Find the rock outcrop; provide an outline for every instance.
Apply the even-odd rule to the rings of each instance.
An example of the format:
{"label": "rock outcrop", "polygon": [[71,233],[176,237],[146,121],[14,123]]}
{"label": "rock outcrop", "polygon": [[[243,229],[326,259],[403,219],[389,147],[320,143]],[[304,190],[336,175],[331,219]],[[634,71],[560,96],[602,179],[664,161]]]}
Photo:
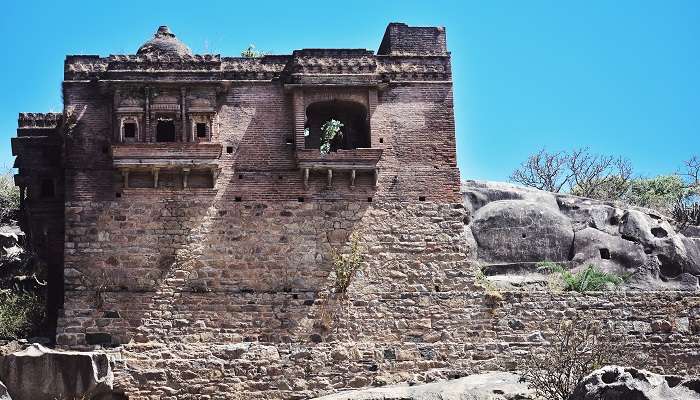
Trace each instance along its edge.
{"label": "rock outcrop", "polygon": [[318,398],[315,400],[431,400],[435,399],[448,400],[527,400],[534,399],[534,391],[528,389],[526,384],[519,381],[519,375],[503,372],[490,372],[447,381],[443,381],[411,386],[407,384],[393,385],[384,387],[353,391],[339,393]]}
{"label": "rock outcrop", "polygon": [[[67,352],[51,350],[37,344],[33,344],[25,350],[11,354],[0,356],[0,380],[6,385],[8,394],[15,400],[95,399],[104,400],[116,398],[112,396],[113,378],[112,369],[107,355],[103,353],[91,352]],[[0,399],[5,400],[2,396],[0,388]]]}
{"label": "rock outcrop", "polygon": [[658,212],[612,202],[605,202],[563,194],[556,194],[505,183],[468,181],[463,184],[465,206],[471,212],[467,227],[473,252],[485,275],[493,281],[510,287],[546,283],[547,277],[537,270],[537,262],[553,261],[574,269],[593,264],[604,271],[629,277],[625,286],[638,289],[669,289],[699,290],[698,281],[700,274],[700,235],[692,235],[692,228],[684,231],[688,236],[676,230],[671,220]]}
{"label": "rock outcrop", "polygon": [[8,393],[7,389],[4,384],[0,381],[0,400],[12,400]]}
{"label": "rock outcrop", "polygon": [[570,400],[617,400],[621,399],[640,400],[700,400],[700,379],[686,379],[675,376],[664,376],[641,370],[616,366],[607,366],[593,372],[582,380],[571,395]]}

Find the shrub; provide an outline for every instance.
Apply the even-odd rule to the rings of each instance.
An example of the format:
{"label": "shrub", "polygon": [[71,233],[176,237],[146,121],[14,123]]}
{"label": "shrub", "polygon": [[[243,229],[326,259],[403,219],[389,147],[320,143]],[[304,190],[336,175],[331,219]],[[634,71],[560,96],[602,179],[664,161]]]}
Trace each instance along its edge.
{"label": "shrub", "polygon": [[354,233],[350,238],[350,250],[349,254],[341,254],[334,250],[332,255],[333,259],[334,274],[333,291],[339,294],[345,294],[349,286],[356,275],[361,270],[364,257],[359,243],[359,239]]}
{"label": "shrub", "polygon": [[589,265],[577,273],[573,273],[564,267],[558,264],[550,262],[543,262],[538,265],[538,271],[547,271],[558,274],[563,284],[564,291],[575,291],[581,293],[589,291],[595,291],[604,289],[607,284],[619,285],[624,282],[624,278],[615,274],[606,273],[602,271],[594,265]]}
{"label": "shrub", "polygon": [[522,379],[535,391],[538,398],[549,400],[567,400],[575,387],[585,376],[604,365],[613,364],[636,366],[643,364],[643,360],[634,358],[639,354],[626,351],[624,337],[614,338],[612,332],[602,328],[600,323],[590,318],[573,317],[573,319],[562,321],[552,334],[546,335],[548,345],[531,352],[524,359],[521,365]]}
{"label": "shrub", "polygon": [[690,195],[690,191],[686,188],[682,179],[675,175],[662,175],[652,178],[637,178],[632,181],[628,192],[624,195],[622,200],[630,204],[637,206],[655,209],[663,212],[667,214],[671,211],[677,199],[681,198],[685,199]]}
{"label": "shrub", "polygon": [[672,216],[676,223],[682,228],[684,228],[690,225],[700,226],[700,203],[696,202],[692,203],[688,203],[681,198],[679,198],[676,202],[671,211]]}
{"label": "shrub", "polygon": [[16,213],[19,208],[19,188],[15,186],[12,172],[8,171],[7,172],[0,174],[0,223],[8,223],[10,219],[14,218]]}
{"label": "shrub", "polygon": [[35,294],[7,290],[0,292],[0,337],[15,338],[22,337],[40,325],[44,315],[44,305],[41,297]]}
{"label": "shrub", "polygon": [[323,124],[321,128],[320,147],[320,153],[324,155],[329,153],[332,140],[336,137],[342,137],[341,129],[344,125],[339,121],[334,119],[330,119]]}
{"label": "shrub", "polygon": [[256,47],[254,44],[250,44],[247,48],[242,51],[241,52],[241,57],[248,58],[259,58],[265,56],[267,53],[256,49]]}

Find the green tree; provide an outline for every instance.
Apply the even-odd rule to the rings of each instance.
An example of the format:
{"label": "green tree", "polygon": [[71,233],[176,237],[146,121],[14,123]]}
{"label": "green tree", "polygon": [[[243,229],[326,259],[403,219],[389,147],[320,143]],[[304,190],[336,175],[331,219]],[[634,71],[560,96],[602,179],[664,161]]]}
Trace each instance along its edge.
{"label": "green tree", "polygon": [[10,171],[0,174],[0,223],[8,223],[15,213],[19,208],[19,189],[14,183],[14,179],[12,173]]}
{"label": "green tree", "polygon": [[623,199],[630,204],[642,207],[657,209],[660,211],[670,212],[676,202],[680,199],[685,199],[690,195],[690,191],[682,179],[676,175],[662,175],[652,178],[637,178],[632,181],[628,190]]}

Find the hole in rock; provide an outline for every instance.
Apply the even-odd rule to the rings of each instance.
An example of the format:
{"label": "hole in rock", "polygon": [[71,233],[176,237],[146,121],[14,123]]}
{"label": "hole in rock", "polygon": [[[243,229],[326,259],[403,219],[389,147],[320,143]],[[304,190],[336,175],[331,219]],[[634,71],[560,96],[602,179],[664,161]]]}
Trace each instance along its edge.
{"label": "hole in rock", "polygon": [[662,254],[658,254],[657,258],[660,263],[660,272],[662,276],[667,277],[675,277],[679,275],[684,271],[681,265],[673,260],[669,257]]}
{"label": "hole in rock", "polygon": [[622,234],[624,235],[621,236],[622,238],[623,239],[631,242],[638,243],[638,240],[636,238],[629,235]]}
{"label": "hole in rock", "polygon": [[373,198],[372,197],[368,197],[367,199],[368,200],[366,201],[371,203],[373,200]]}
{"label": "hole in rock", "polygon": [[121,198],[122,194],[120,192],[116,192],[115,194],[116,198]]}
{"label": "hole in rock", "polygon": [[677,376],[664,376],[664,378],[666,381],[669,387],[672,388],[676,386],[681,383],[683,379],[681,377]]}
{"label": "hole in rock", "polygon": [[527,236],[526,233],[522,233],[522,235],[521,235],[524,240]]}
{"label": "hole in rock", "polygon": [[610,259],[610,253],[609,249],[605,248],[600,248],[599,250],[601,259]]}
{"label": "hole in rock", "polygon": [[426,197],[424,196],[419,196],[418,200],[421,201],[425,201],[426,199]]}
{"label": "hole in rock", "polygon": [[304,197],[298,197],[298,202],[303,202],[305,201]]}
{"label": "hole in rock", "polygon": [[696,379],[692,379],[682,383],[682,386],[686,387],[691,390],[695,392],[700,394],[700,380]]}
{"label": "hole in rock", "polygon": [[664,229],[660,227],[655,227],[651,229],[651,232],[655,237],[660,238],[664,238],[668,236],[668,232]]}
{"label": "hole in rock", "polygon": [[604,383],[609,384],[613,383],[614,382],[618,379],[619,375],[616,371],[606,371],[602,376],[601,378]]}
{"label": "hole in rock", "polygon": [[241,202],[242,200],[243,199],[239,196],[236,196],[234,199],[235,202]]}
{"label": "hole in rock", "polygon": [[232,154],[233,152],[233,148],[232,146],[228,146],[227,145],[226,150],[228,154]]}
{"label": "hole in rock", "polygon": [[380,138],[379,141],[380,143],[384,143],[384,139],[382,138]]}

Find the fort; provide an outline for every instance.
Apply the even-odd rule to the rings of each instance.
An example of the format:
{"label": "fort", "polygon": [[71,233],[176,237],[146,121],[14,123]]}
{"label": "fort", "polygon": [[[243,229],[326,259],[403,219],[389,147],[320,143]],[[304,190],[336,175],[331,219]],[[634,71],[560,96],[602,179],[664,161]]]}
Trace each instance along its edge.
{"label": "fort", "polygon": [[[528,251],[524,241],[536,216],[521,214],[530,225],[496,236],[478,235],[470,229],[478,204],[521,196],[493,190],[476,201],[462,192],[456,155],[451,66],[445,28],[389,24],[377,52],[361,49],[301,49],[289,54],[242,58],[195,54],[164,25],[132,55],[70,55],[65,58],[63,87],[64,113],[20,113],[17,137],[11,139],[22,203],[23,230],[49,268],[50,319],[55,322],[55,346],[65,349],[104,349],[113,357],[116,387],[131,399],[304,399],[336,391],[409,381],[424,382],[482,371],[514,369],[527,350],[543,344],[542,334],[566,317],[580,312],[604,321],[629,340],[633,349],[650,354],[649,366],[668,373],[699,373],[700,297],[695,290],[631,290],[583,294],[555,293],[546,289],[504,290],[495,295],[479,283],[481,271],[536,262],[540,256],[570,262],[576,226],[569,225],[563,242],[555,228],[532,232],[535,244],[551,252]],[[347,252],[352,235],[363,250],[363,268],[344,295],[332,292],[333,251]],[[329,154],[320,152],[322,125],[332,118],[343,123],[342,135],[332,142]],[[478,247],[496,247],[503,246],[480,260]],[[551,198],[558,216],[567,201]],[[615,248],[594,254],[615,259]],[[681,270],[696,287],[697,279],[679,263]]]}

